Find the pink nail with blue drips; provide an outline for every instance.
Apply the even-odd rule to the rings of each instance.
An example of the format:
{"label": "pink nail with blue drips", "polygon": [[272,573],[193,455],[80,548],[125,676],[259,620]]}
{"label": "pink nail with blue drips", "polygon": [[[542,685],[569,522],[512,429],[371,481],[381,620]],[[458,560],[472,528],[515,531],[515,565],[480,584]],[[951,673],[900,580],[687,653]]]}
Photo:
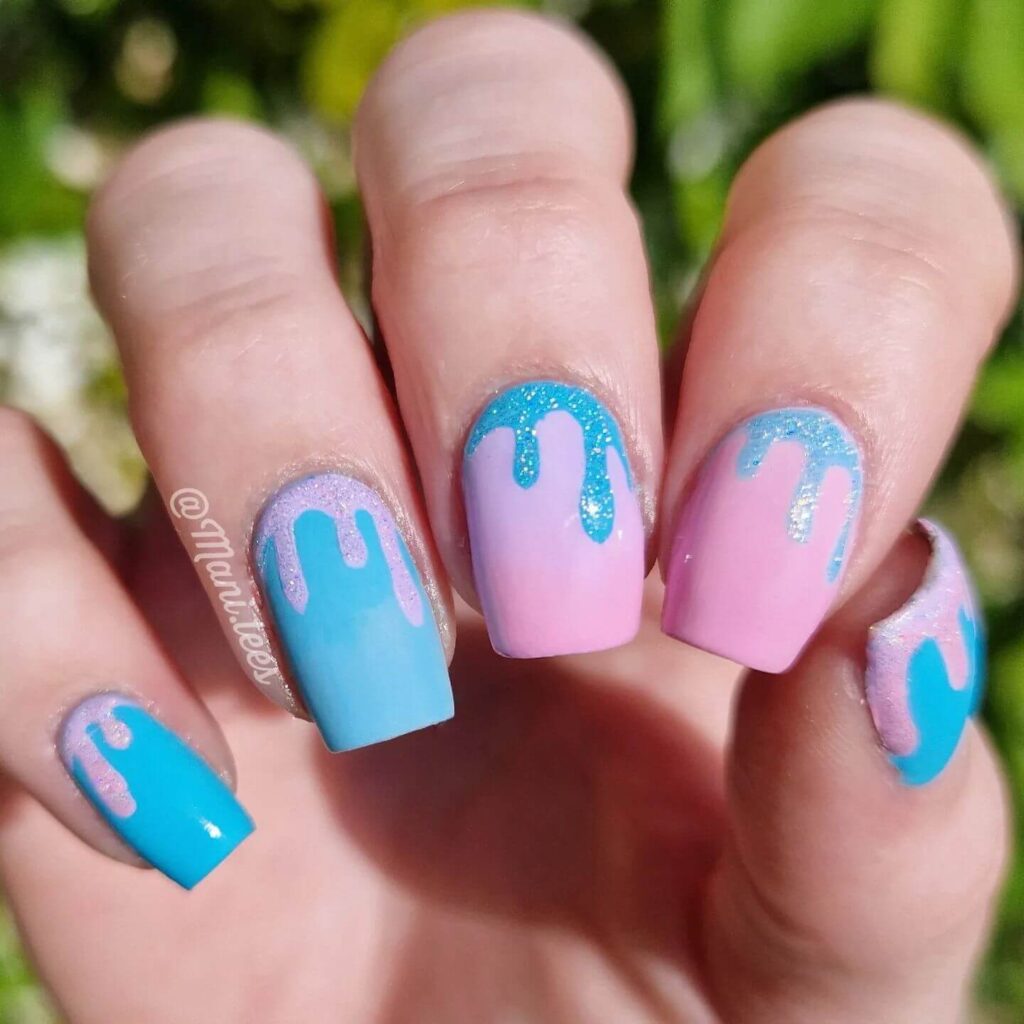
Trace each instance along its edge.
{"label": "pink nail with blue drips", "polygon": [[644,526],[621,430],[607,407],[584,388],[551,381],[533,381],[505,390],[486,407],[474,425],[465,448],[462,476],[475,581],[494,650],[509,657],[527,658],[601,650],[628,642],[638,630],[644,573]]}
{"label": "pink nail with blue drips", "polygon": [[729,434],[710,454],[677,518],[669,563],[662,626],[666,634],[761,671],[782,672],[795,661],[832,606],[851,554],[859,518],[863,484],[860,451],[851,434],[830,411],[813,407],[788,407],[752,416]]}
{"label": "pink nail with blue drips", "polygon": [[967,721],[978,709],[983,687],[985,641],[982,621],[966,567],[951,536],[936,523],[921,519],[916,525],[931,545],[932,553],[922,584],[903,608],[871,627],[867,649],[866,682],[867,701],[879,736],[902,780],[910,786],[922,785],[937,777],[955,753]]}

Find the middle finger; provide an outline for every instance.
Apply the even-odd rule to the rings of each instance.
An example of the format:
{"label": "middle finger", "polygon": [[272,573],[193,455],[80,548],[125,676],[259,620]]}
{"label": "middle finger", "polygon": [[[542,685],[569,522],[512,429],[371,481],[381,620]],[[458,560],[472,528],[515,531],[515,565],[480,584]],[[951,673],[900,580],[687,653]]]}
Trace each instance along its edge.
{"label": "middle finger", "polygon": [[645,566],[643,513],[652,509],[662,447],[656,335],[640,232],[623,187],[630,160],[630,122],[621,90],[607,66],[580,38],[546,20],[508,12],[483,12],[439,20],[411,37],[393,53],[369,88],[357,124],[357,165],[374,242],[374,298],[393,365],[402,413],[420,469],[436,538],[453,582],[465,595],[473,595],[465,533],[471,550],[473,580],[493,644],[504,655],[532,657],[597,650],[627,642],[637,631]]}

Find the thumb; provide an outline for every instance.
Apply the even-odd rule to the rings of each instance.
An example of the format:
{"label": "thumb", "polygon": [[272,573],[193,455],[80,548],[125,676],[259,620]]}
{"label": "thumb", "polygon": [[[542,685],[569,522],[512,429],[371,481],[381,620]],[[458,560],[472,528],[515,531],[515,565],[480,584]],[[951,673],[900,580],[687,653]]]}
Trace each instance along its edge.
{"label": "thumb", "polygon": [[965,569],[953,542],[940,528],[921,522],[915,534],[904,537],[869,583],[837,613],[799,663],[783,677],[750,676],[740,695],[730,767],[732,840],[710,883],[705,920],[706,971],[712,995],[724,1020],[754,1024],[864,1024],[949,1024],[960,1019],[973,966],[986,934],[991,904],[1002,873],[1006,844],[1006,813],[999,772],[984,736],[970,720],[981,687],[980,622]]}

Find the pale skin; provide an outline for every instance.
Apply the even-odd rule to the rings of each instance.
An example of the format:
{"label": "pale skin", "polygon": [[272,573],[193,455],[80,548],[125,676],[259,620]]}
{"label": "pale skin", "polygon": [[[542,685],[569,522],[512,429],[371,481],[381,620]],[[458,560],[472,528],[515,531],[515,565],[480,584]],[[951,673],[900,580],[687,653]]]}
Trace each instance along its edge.
{"label": "pale skin", "polygon": [[[571,32],[538,18],[487,11],[436,22],[402,42],[371,83],[356,125],[357,166],[374,244],[373,299],[395,378],[395,402],[336,286],[314,177],[285,144],[254,128],[223,122],[173,125],[132,150],[95,200],[88,225],[92,287],[123,352],[136,431],[164,500],[184,486],[201,490],[239,553],[262,500],[302,467],[343,466],[375,481],[399,512],[451,650],[457,717],[445,726],[357,753],[329,756],[311,727],[257,693],[158,501],[132,526],[112,525],[81,496],[34,426],[12,411],[0,417],[0,647],[5,653],[0,759],[8,781],[0,827],[0,871],[35,963],[68,1018],[76,1022],[295,1022],[674,1021],[750,1024],[955,1024],[963,1013],[1006,856],[1006,810],[999,769],[981,729],[971,724],[946,772],[921,790],[902,787],[880,748],[862,698],[865,630],[907,598],[923,571],[923,542],[904,533],[948,447],[973,380],[1015,294],[1016,257],[1005,214],[985,169],[963,140],[923,116],[875,101],[848,102],[811,113],[764,143],[735,181],[726,226],[689,330],[681,390],[669,389],[670,444],[663,445],[661,382],[642,240],[624,189],[630,162],[630,115],[610,68]],[[551,373],[598,387],[620,419],[648,510],[652,566],[678,501],[709,446],[751,410],[806,399],[840,410],[866,452],[863,527],[837,607],[795,668],[782,677],[752,675],[661,635],[658,571],[648,581],[645,622],[635,643],[607,653],[526,663],[496,658],[472,604],[474,597],[457,476],[464,433],[485,399],[505,383]],[[220,768],[233,774],[258,831],[191,894],[123,862],[134,861],[68,781],[53,747],[55,722],[77,698],[114,683],[130,687]],[[287,706],[287,685],[268,694]]]}

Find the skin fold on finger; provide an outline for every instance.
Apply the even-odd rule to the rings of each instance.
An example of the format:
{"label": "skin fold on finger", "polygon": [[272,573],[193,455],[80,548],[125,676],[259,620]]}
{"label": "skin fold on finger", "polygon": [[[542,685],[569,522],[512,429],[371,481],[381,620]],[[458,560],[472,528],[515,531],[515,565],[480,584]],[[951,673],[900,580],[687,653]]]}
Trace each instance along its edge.
{"label": "skin fold on finger", "polygon": [[94,202],[88,226],[92,286],[124,354],[133,424],[160,491],[234,651],[247,674],[269,697],[294,710],[296,687],[330,750],[348,750],[450,719],[452,700],[446,664],[453,640],[448,589],[439,573],[389,396],[365,339],[337,288],[326,236],[323,201],[311,172],[285,144],[263,131],[225,121],[187,123],[159,132],[131,151]]}
{"label": "skin fold on finger", "polygon": [[253,824],[233,794],[233,763],[218,728],[166,659],[102,556],[78,530],[70,507],[63,502],[75,487],[49,441],[21,414],[0,409],[0,472],[4,476],[0,509],[0,639],[5,655],[4,712],[0,719],[0,761],[5,775],[38,799],[61,822],[103,853],[135,863],[150,862],[187,889],[197,884],[251,833]]}
{"label": "skin fold on finger", "polygon": [[690,332],[663,500],[662,565],[668,582],[663,628],[677,638],[758,669],[779,673],[790,665],[839,597],[863,583],[913,514],[952,436],[979,362],[1004,318],[1015,283],[1015,253],[1004,212],[987,174],[960,138],[923,116],[880,102],[848,101],[814,111],[769,139],[750,159],[734,183],[725,227]]}
{"label": "skin fold on finger", "polygon": [[[988,925],[1006,853],[1007,833],[1005,798],[995,760],[980,730],[965,718],[976,705],[983,659],[976,656],[977,612],[955,578],[962,570],[949,537],[928,523],[916,534],[905,536],[869,583],[828,623],[791,672],[776,679],[753,673],[740,695],[729,769],[733,840],[708,890],[705,919],[706,974],[718,1011],[728,1021],[844,1024],[868,1020],[899,1024],[957,1024],[966,1005],[967,989]],[[925,784],[908,771],[907,759],[887,748],[894,739],[872,681],[879,671],[878,645],[887,644],[902,664],[904,687],[889,697],[888,712],[898,709],[915,735],[916,755],[923,766],[940,746],[945,754]],[[969,608],[972,621],[967,628],[949,627],[950,614]],[[974,662],[969,679],[958,679],[956,669],[961,654]]]}
{"label": "skin fold on finger", "polygon": [[656,338],[642,240],[623,185],[630,161],[630,123],[621,88],[603,59],[569,29],[539,17],[493,11],[468,13],[434,22],[396,47],[368,88],[356,124],[356,161],[373,239],[373,300],[394,370],[402,414],[417,461],[438,544],[457,590],[482,606],[492,643],[499,652],[516,658],[575,653],[617,646],[636,634],[661,454],[661,435]]}

